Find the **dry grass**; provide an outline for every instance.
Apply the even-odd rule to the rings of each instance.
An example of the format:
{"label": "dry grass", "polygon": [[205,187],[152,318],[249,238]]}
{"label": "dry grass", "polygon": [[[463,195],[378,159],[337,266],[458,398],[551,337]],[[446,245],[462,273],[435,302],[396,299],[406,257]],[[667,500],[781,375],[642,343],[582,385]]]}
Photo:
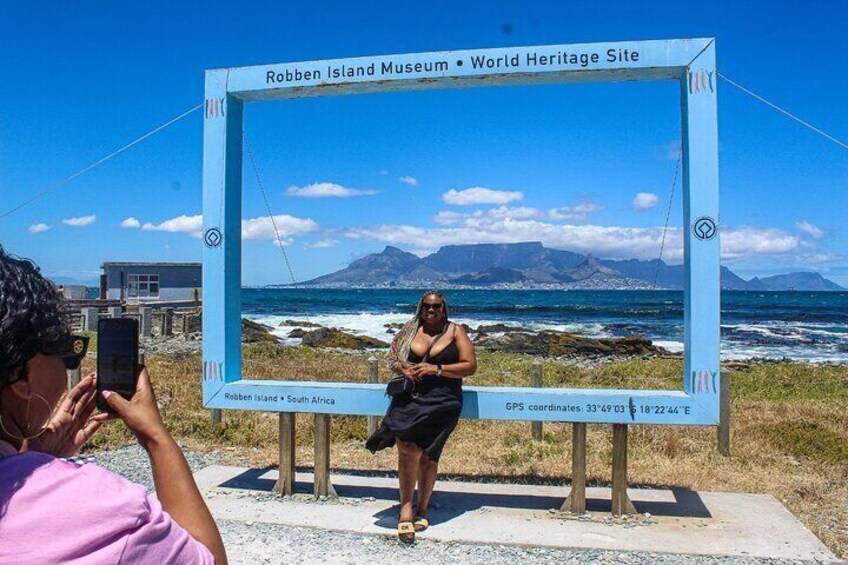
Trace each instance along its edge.
{"label": "dry grass", "polygon": [[[632,485],[684,487],[703,490],[769,493],[777,497],[838,555],[848,558],[848,368],[785,363],[758,366],[732,373],[732,457],[717,454],[715,428],[632,426],[630,433],[629,479]],[[571,427],[567,424],[545,424],[543,441],[532,441],[528,423],[461,421],[445,450],[439,471],[449,475],[521,482],[566,482],[570,473]],[[183,360],[147,359],[158,397],[166,405],[162,413],[172,433],[190,447],[227,453],[256,466],[274,466],[277,455],[277,417],[272,414],[226,411],[223,426],[212,428],[208,412],[200,406],[200,359],[195,356]],[[245,347],[245,374],[253,378],[308,380],[365,381],[368,355],[259,344]],[[586,372],[552,362],[544,364],[544,386],[614,387],[679,389],[682,362],[675,360],[621,362]],[[373,455],[363,448],[367,421],[361,417],[334,417],[332,431],[332,467],[372,470],[396,470],[396,456],[393,449]],[[480,353],[480,369],[473,382],[482,385],[528,385],[532,357],[520,355],[492,354]],[[612,447],[610,426],[590,425],[588,435],[588,478],[592,484],[609,485]],[[312,465],[312,418],[304,414],[298,421],[298,465]],[[92,448],[111,446],[133,440],[121,424],[114,424],[96,437]]]}

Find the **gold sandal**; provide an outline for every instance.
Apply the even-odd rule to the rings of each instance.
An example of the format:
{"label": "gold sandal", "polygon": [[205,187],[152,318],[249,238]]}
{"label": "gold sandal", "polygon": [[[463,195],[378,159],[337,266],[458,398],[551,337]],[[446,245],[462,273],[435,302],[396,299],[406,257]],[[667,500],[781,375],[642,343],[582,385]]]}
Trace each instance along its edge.
{"label": "gold sandal", "polygon": [[413,525],[416,532],[424,531],[430,526],[428,519],[417,514],[413,520]]}
{"label": "gold sandal", "polygon": [[404,521],[398,523],[398,540],[408,545],[410,545],[415,542],[415,528],[412,522],[408,521]]}

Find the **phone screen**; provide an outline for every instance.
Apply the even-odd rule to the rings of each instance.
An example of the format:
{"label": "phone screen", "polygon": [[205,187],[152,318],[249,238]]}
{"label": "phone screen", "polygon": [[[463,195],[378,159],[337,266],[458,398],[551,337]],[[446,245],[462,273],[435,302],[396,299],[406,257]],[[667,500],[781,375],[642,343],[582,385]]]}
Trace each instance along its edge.
{"label": "phone screen", "polygon": [[136,320],[128,318],[101,319],[98,324],[97,368],[98,407],[102,410],[107,411],[108,405],[106,405],[100,393],[104,390],[114,391],[127,399],[131,398],[135,391],[138,371],[138,324]]}

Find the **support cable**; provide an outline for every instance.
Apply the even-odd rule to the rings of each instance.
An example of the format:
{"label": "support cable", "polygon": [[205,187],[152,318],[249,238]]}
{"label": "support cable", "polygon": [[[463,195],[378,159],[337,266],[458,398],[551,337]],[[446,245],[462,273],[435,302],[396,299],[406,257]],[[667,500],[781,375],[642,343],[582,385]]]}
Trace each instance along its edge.
{"label": "support cable", "polygon": [[204,106],[203,102],[199,104],[141,136],[91,164],[75,172],[48,188],[32,196],[4,213],[0,214],[0,221],[20,209],[59,189],[72,180],[95,168],[130,148],[181,120],[195,111]]}
{"label": "support cable", "polygon": [[[243,130],[243,134],[245,146],[254,171],[258,186],[262,195],[275,235],[278,246],[283,255],[286,266],[293,284],[297,284],[290,262],[284,247],[282,238],[278,229],[275,218],[260,175],[254,153],[248,137],[247,132]],[[308,324],[312,323],[307,314],[303,316]]]}
{"label": "support cable", "polygon": [[653,281],[653,286],[652,290],[656,290],[659,270],[662,259],[670,217],[671,210],[682,158],[682,144],[679,149],[670,193],[664,227],[662,233],[661,246],[658,259],[656,265]]}
{"label": "support cable", "polygon": [[271,208],[269,200],[260,176],[254,154],[246,132],[243,132],[244,136],[245,144],[257,181],[260,190],[264,200],[272,226],[274,230],[278,245],[281,250],[293,284],[297,283],[290,263],[285,250],[281,236],[276,223],[274,215]]}
{"label": "support cable", "polygon": [[844,149],[848,149],[848,143],[842,141],[832,136],[802,119],[751,91],[720,73],[718,71],[717,74],[720,78],[738,89],[790,118],[808,128],[832,142],[840,146]]}

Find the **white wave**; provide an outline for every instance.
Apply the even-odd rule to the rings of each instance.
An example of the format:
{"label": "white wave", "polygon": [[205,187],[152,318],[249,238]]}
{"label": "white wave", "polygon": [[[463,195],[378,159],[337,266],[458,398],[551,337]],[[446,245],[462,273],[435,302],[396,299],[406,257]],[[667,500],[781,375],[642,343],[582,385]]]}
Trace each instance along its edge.
{"label": "white wave", "polygon": [[723,343],[721,355],[722,360],[743,360],[755,357],[776,360],[786,358],[799,361],[848,363],[848,353],[836,351],[834,347],[823,346],[806,348],[802,347],[787,348],[763,346],[747,346],[743,344],[727,344]]}
{"label": "white wave", "polygon": [[662,340],[652,340],[653,345],[663,348],[671,352],[677,353],[684,351],[684,343],[680,341]]}
{"label": "white wave", "polygon": [[[283,339],[288,339],[288,334],[295,328],[309,330],[308,323],[316,323],[323,326],[339,328],[356,335],[363,335],[389,342],[393,339],[395,333],[389,331],[385,324],[404,323],[411,317],[407,314],[397,313],[370,313],[348,314],[332,314],[312,315],[308,317],[273,315],[246,315],[250,320],[272,327],[271,333]],[[466,324],[474,330],[481,325],[503,324],[517,328],[522,327],[536,331],[547,330],[576,333],[590,337],[610,337],[601,323],[578,324],[524,323],[517,321],[505,321],[501,319],[477,318],[457,318],[453,321]],[[279,326],[285,320],[305,323],[301,326],[293,325]]]}
{"label": "white wave", "polygon": [[[408,314],[388,313],[384,314],[364,313],[357,314],[327,314],[304,317],[273,315],[263,315],[247,316],[252,320],[274,328],[271,333],[285,339],[292,330],[298,328],[310,331],[309,323],[341,329],[355,335],[369,336],[389,343],[393,338],[393,333],[389,332],[385,325],[395,323],[403,323],[409,319]],[[305,323],[303,326],[292,325],[280,326],[278,325],[285,320]]]}
{"label": "white wave", "polygon": [[[783,344],[767,345],[751,345],[737,339],[729,339],[725,336],[721,341],[721,356],[724,360],[747,359],[754,357],[774,359],[787,358],[812,362],[831,362],[848,363],[848,352],[838,350],[838,345],[848,342],[848,332],[831,331],[842,329],[834,324],[822,324],[806,323],[802,325],[783,322],[773,322],[761,324],[727,324],[722,327],[761,334],[765,337],[783,340]],[[407,322],[410,314],[400,313],[359,313],[355,314],[332,314],[312,315],[308,317],[285,315],[245,315],[251,320],[270,326],[273,334],[280,338],[282,343],[293,346],[301,343],[300,338],[289,338],[288,334],[295,328],[310,330],[307,326],[278,326],[281,322],[288,319],[301,322],[317,323],[327,327],[336,327],[357,335],[369,336],[389,343],[395,335],[384,325]],[[480,325],[504,324],[510,326],[527,328],[535,331],[548,330],[576,333],[594,338],[611,337],[600,322],[562,324],[486,318],[455,318],[454,321],[468,324],[473,330]],[[654,344],[673,352],[683,352],[684,346],[682,341],[671,339],[666,335],[648,335]],[[814,334],[834,342],[807,346],[786,345],[786,341],[810,339]]]}

